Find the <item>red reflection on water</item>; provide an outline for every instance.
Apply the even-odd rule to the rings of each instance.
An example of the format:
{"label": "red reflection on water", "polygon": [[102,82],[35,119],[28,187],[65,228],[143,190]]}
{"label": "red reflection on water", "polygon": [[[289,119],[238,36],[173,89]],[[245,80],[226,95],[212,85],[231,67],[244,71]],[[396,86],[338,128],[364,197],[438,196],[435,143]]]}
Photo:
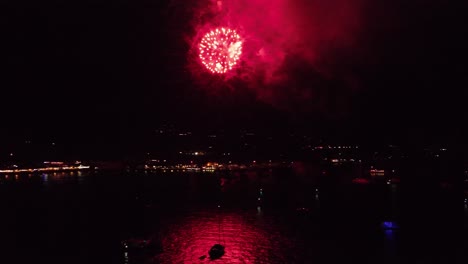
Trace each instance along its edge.
{"label": "red reflection on water", "polygon": [[356,178],[352,180],[353,183],[362,184],[369,184],[369,180],[364,178]]}
{"label": "red reflection on water", "polygon": [[394,177],[389,180],[393,183],[400,183],[400,178],[396,177]]}
{"label": "red reflection on water", "polygon": [[[186,217],[178,224],[174,224],[167,229],[163,241],[163,253],[153,258],[153,263],[198,263],[206,261],[214,261],[220,263],[285,263],[280,253],[281,248],[291,250],[292,243],[285,243],[284,238],[277,232],[271,232],[267,231],[270,223],[261,216],[254,214],[249,214],[250,216],[234,213],[220,213],[215,211],[196,214]],[[225,246],[225,253],[220,259],[214,260],[209,259],[208,252],[215,243],[219,243]],[[199,260],[204,255],[208,257],[203,260]]]}

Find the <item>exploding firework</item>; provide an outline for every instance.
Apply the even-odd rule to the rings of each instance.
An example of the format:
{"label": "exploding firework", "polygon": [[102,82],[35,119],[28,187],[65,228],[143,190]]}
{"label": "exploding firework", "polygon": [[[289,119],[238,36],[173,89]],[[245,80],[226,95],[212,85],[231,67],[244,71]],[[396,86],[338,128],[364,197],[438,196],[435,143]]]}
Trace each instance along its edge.
{"label": "exploding firework", "polygon": [[240,37],[236,32],[237,31],[227,28],[218,28],[207,33],[202,39],[199,45],[199,56],[201,61],[210,72],[223,74],[232,69],[238,63],[242,50],[242,41]]}

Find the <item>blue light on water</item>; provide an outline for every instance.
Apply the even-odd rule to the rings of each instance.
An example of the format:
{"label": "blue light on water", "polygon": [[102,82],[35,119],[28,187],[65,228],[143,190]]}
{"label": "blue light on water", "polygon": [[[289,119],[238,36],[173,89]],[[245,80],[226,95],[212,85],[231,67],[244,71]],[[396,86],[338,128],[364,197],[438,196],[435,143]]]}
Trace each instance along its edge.
{"label": "blue light on water", "polygon": [[387,230],[390,229],[390,230],[393,229],[397,229],[398,227],[398,225],[394,222],[390,221],[386,221],[382,223],[382,227]]}
{"label": "blue light on water", "polygon": [[393,230],[389,229],[390,230],[385,230],[385,237],[389,240],[393,240],[395,235]]}

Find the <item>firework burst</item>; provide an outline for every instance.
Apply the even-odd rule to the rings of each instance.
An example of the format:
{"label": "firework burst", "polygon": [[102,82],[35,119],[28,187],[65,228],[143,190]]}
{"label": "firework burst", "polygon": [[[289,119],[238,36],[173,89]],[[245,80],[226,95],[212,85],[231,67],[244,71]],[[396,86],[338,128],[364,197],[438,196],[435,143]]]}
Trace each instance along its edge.
{"label": "firework burst", "polygon": [[204,35],[199,45],[199,57],[202,63],[207,69],[213,73],[224,74],[233,68],[238,62],[242,53],[242,40],[235,30],[227,28],[217,28]]}

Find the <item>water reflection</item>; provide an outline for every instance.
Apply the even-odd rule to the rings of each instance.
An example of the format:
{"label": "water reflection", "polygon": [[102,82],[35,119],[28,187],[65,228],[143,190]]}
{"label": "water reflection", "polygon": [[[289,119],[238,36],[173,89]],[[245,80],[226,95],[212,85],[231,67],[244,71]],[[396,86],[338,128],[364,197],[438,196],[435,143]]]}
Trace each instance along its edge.
{"label": "water reflection", "polygon": [[41,176],[42,182],[45,184],[43,185],[47,185],[49,177],[49,175],[45,173],[44,172]]}
{"label": "water reflection", "polygon": [[[17,224],[9,236],[17,237],[16,230],[23,230],[38,213],[37,208],[49,213],[42,214],[37,225],[25,231],[24,241],[37,241],[32,248],[42,243],[44,251],[54,248],[70,248],[71,255],[83,248],[83,256],[75,256],[76,263],[193,263],[212,262],[208,257],[201,259],[215,243],[222,243],[226,248],[226,254],[216,263],[339,263],[349,261],[353,263],[399,263],[397,253],[402,252],[400,241],[403,234],[393,226],[399,222],[397,204],[400,191],[398,185],[386,185],[384,181],[381,187],[372,184],[365,186],[348,185],[344,186],[304,181],[299,177],[280,171],[275,174],[234,172],[230,175],[182,173],[121,173],[76,171],[72,172],[43,173],[19,174],[17,181],[14,174],[0,176],[3,207],[9,209],[4,216],[15,216],[20,212],[31,212],[6,223]],[[162,253],[152,252],[142,260],[120,250],[120,241],[139,235],[146,236],[159,236],[163,248]],[[43,225],[48,227],[32,236],[29,231],[38,229]],[[380,190],[384,190],[387,196],[379,196]],[[27,219],[24,225],[16,219]],[[398,221],[388,222],[378,230],[383,221]],[[383,207],[387,210],[382,212],[375,210]],[[98,260],[98,256],[105,256],[104,261]],[[21,253],[32,250],[20,248]],[[468,216],[468,208],[465,202],[465,211]],[[378,188],[371,192],[371,188]]]}
{"label": "water reflection", "polygon": [[263,216],[260,206],[257,206],[257,214],[250,212],[222,212],[222,210],[207,211],[193,214],[183,218],[175,224],[169,226],[163,240],[163,253],[153,258],[151,263],[188,263],[206,261],[213,261],[208,258],[203,260],[202,256],[207,255],[209,250],[214,244],[219,243],[225,246],[225,255],[217,260],[212,260],[221,263],[287,263],[288,259],[284,259],[285,252],[291,253],[294,247],[293,243],[285,238],[286,237],[276,230],[274,232],[274,224]]}
{"label": "water reflection", "polygon": [[385,240],[384,238],[384,250],[385,254],[384,255],[386,262],[387,263],[398,263],[396,258],[397,254],[397,246],[396,233],[397,231],[392,229],[388,229],[384,231]]}
{"label": "water reflection", "polygon": [[64,182],[73,181],[77,180],[79,182],[83,181],[85,177],[90,175],[90,172],[75,171],[77,172],[72,171],[68,172],[69,171],[63,171],[61,172],[56,172],[46,173],[48,172],[40,173],[34,173],[7,175],[9,174],[1,175],[0,174],[0,178],[7,180],[11,180],[11,181],[20,183],[25,182],[34,181],[39,178],[42,183],[47,184],[51,181],[55,182]]}

